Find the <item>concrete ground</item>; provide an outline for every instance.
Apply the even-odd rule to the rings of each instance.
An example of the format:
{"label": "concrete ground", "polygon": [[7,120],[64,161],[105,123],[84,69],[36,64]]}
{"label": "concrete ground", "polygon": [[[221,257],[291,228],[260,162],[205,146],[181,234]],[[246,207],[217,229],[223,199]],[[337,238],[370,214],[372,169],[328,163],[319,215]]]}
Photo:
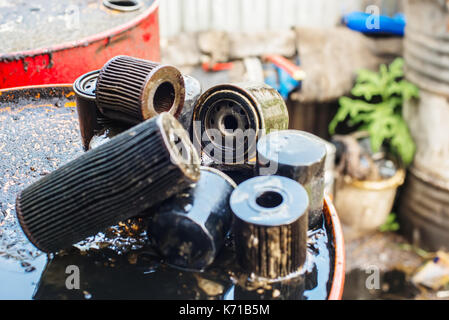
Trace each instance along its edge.
{"label": "concrete ground", "polygon": [[[418,248],[414,248],[401,236],[395,233],[384,233],[378,232],[360,237],[355,237],[349,227],[344,226],[346,258],[346,271],[345,290],[342,299],[413,299],[417,300],[438,299],[449,299],[449,290],[434,291],[421,286],[414,285],[410,280],[418,269],[427,259],[432,259],[435,255]],[[372,288],[367,288],[376,284],[374,276],[377,272],[379,279],[379,286]]]}

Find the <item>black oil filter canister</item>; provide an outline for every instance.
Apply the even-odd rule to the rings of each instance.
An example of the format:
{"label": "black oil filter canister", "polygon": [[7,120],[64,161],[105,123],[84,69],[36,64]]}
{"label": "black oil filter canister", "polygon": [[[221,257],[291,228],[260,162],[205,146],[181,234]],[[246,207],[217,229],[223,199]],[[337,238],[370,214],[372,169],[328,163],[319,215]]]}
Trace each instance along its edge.
{"label": "black oil filter canister", "polygon": [[194,144],[198,148],[217,164],[234,164],[255,163],[257,138],[273,130],[283,130],[288,128],[288,112],[284,101],[277,90],[263,83],[242,83],[238,84],[225,84],[214,86],[201,95],[195,107],[193,115],[193,138]]}
{"label": "black oil filter canister", "polygon": [[82,140],[82,144],[85,151],[88,150],[90,140],[101,127],[97,120],[99,113],[96,104],[96,87],[98,76],[100,71],[96,70],[85,74],[81,76],[74,82],[73,87],[75,93],[76,105],[78,115],[80,131]]}
{"label": "black oil filter canister", "polygon": [[178,69],[172,66],[159,64],[154,62],[127,56],[116,56],[107,62],[101,70],[98,78],[96,99],[99,110],[106,117],[114,120],[132,124],[136,124],[153,117],[163,112],[167,112],[176,117],[180,115],[183,107],[185,95],[184,78]]}
{"label": "black oil filter canister", "polygon": [[242,269],[257,280],[277,281],[300,271],[306,259],[307,251],[307,237],[309,200],[306,190],[297,182],[288,178],[279,176],[260,176],[248,180],[239,185],[231,195],[230,204],[235,219],[233,233],[235,241],[237,260]]}
{"label": "black oil filter canister", "polygon": [[309,227],[315,227],[321,221],[322,215],[325,182],[324,181],[326,149],[323,143],[309,133],[296,130],[285,130],[271,133],[261,138],[258,143],[257,148],[257,171],[259,175],[277,175],[290,178],[298,182],[305,187],[309,195],[310,204],[309,213]]}
{"label": "black oil filter canister", "polygon": [[185,98],[183,107],[181,112],[177,119],[184,127],[189,133],[192,137],[192,123],[194,107],[200,96],[201,96],[202,90],[200,82],[195,78],[191,76],[187,75],[183,75],[185,86]]}
{"label": "black oil filter canister", "polygon": [[192,144],[186,131],[174,117],[166,112],[159,116],[131,128],[95,149],[89,151],[29,186],[18,195],[16,202],[17,217],[23,230],[31,242],[39,249],[46,252],[56,252],[121,221],[137,215],[180,191],[185,189],[191,184],[199,180],[200,175],[198,155]]}
{"label": "black oil filter canister", "polygon": [[191,270],[203,270],[212,263],[223,245],[227,234],[231,226],[232,215],[229,205],[229,198],[236,185],[229,177],[217,170],[211,168],[201,167],[201,179],[194,185],[168,199],[155,209],[149,227],[149,235],[152,242],[168,264]]}

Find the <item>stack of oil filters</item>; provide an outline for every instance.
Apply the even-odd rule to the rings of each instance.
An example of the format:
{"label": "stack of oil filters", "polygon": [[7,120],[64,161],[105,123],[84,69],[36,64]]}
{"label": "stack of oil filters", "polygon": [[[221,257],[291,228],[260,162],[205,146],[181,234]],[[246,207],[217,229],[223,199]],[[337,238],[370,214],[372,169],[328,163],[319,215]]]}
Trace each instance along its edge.
{"label": "stack of oil filters", "polygon": [[202,270],[211,265],[228,237],[232,239],[238,266],[250,282],[283,283],[288,279],[300,279],[307,259],[307,230],[322,225],[322,219],[326,149],[319,139],[307,133],[288,129],[288,115],[285,103],[276,90],[264,84],[250,83],[218,85],[201,94],[201,85],[196,79],[183,74],[175,67],[126,56],[117,56],[106,63],[102,69],[80,76],[74,84],[82,143],[86,153],[26,188],[17,197],[17,216],[24,231],[34,245],[45,252],[58,252],[119,222],[135,216],[149,217],[149,241],[168,264],[191,270]]}

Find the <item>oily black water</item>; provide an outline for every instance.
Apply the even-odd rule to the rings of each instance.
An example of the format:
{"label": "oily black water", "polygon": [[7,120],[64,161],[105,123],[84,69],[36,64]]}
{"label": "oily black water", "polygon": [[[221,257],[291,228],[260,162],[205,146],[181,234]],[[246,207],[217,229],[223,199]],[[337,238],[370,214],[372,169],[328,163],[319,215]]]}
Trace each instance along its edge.
{"label": "oily black water", "polygon": [[[0,258],[0,277],[2,284],[0,291],[0,299],[202,299],[233,300],[237,298],[245,299],[249,296],[253,299],[280,299],[291,298],[291,294],[284,296],[282,291],[273,290],[269,296],[261,290],[246,292],[232,280],[240,273],[236,265],[232,242],[230,239],[213,264],[203,272],[192,272],[171,267],[163,263],[153,249],[147,245],[149,238],[144,227],[148,222],[141,219],[134,219],[114,227],[71,248],[56,255],[41,255],[29,264],[32,269],[28,270],[19,262]],[[305,267],[305,290],[302,295],[302,299],[326,299],[331,283],[333,258],[328,230],[323,224],[320,228],[309,232],[308,255]],[[79,276],[79,282],[74,278]]]}

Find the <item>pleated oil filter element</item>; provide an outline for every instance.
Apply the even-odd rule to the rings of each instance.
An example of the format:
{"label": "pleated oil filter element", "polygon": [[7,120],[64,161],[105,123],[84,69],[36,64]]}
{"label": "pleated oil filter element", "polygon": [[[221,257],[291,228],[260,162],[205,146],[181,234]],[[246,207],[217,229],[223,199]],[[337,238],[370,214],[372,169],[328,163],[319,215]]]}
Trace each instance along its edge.
{"label": "pleated oil filter element", "polygon": [[238,263],[244,271],[258,279],[265,279],[271,281],[276,281],[300,272],[301,268],[306,260],[307,246],[308,211],[309,202],[306,190],[296,181],[281,176],[271,176],[267,177],[259,176],[246,181],[239,185],[231,195],[230,205],[235,218],[233,230],[236,248],[236,252]]}
{"label": "pleated oil filter element", "polygon": [[225,84],[212,87],[202,94],[195,107],[193,115],[193,139],[196,146],[201,146],[201,152],[218,164],[234,164],[249,163],[255,160],[257,138],[273,130],[284,130],[288,128],[288,112],[284,100],[275,89],[262,83],[242,83],[240,84]]}
{"label": "pleated oil filter element", "polygon": [[175,118],[166,112],[159,116],[135,126],[95,149],[91,150],[36,182],[22,191],[16,201],[17,216],[23,230],[33,244],[42,251],[54,252],[67,247],[89,236],[94,235],[107,227],[139,214],[150,207],[164,200],[198,180],[200,175],[198,156],[189,139],[187,132]]}
{"label": "pleated oil filter element", "polygon": [[103,115],[111,119],[128,123],[135,124],[151,118],[163,112],[167,112],[178,118],[183,108],[185,94],[184,79],[179,70],[172,66],[159,64],[154,62],[127,56],[116,56],[107,62],[101,70],[97,84],[97,104],[99,109]]}
{"label": "pleated oil filter element", "polygon": [[296,130],[286,130],[271,133],[261,138],[257,145],[257,171],[259,175],[277,175],[286,177],[295,180],[305,187],[309,195],[310,204],[309,213],[309,227],[316,227],[322,220],[322,213],[324,201],[325,171],[326,147],[321,139],[309,133]]}
{"label": "pleated oil filter element", "polygon": [[236,185],[229,177],[217,170],[210,168],[202,167],[200,180],[196,184],[166,200],[156,209],[149,225],[149,234],[150,238],[157,249],[169,264],[191,270],[203,270],[212,263],[224,244],[226,236],[231,227],[232,215],[229,203],[229,198]]}
{"label": "pleated oil filter element", "polygon": [[96,86],[100,70],[96,70],[85,74],[81,76],[74,82],[73,87],[75,93],[76,105],[78,115],[80,131],[84,150],[87,151],[90,141],[97,131],[101,129],[101,125],[98,121],[99,112],[96,105]]}

